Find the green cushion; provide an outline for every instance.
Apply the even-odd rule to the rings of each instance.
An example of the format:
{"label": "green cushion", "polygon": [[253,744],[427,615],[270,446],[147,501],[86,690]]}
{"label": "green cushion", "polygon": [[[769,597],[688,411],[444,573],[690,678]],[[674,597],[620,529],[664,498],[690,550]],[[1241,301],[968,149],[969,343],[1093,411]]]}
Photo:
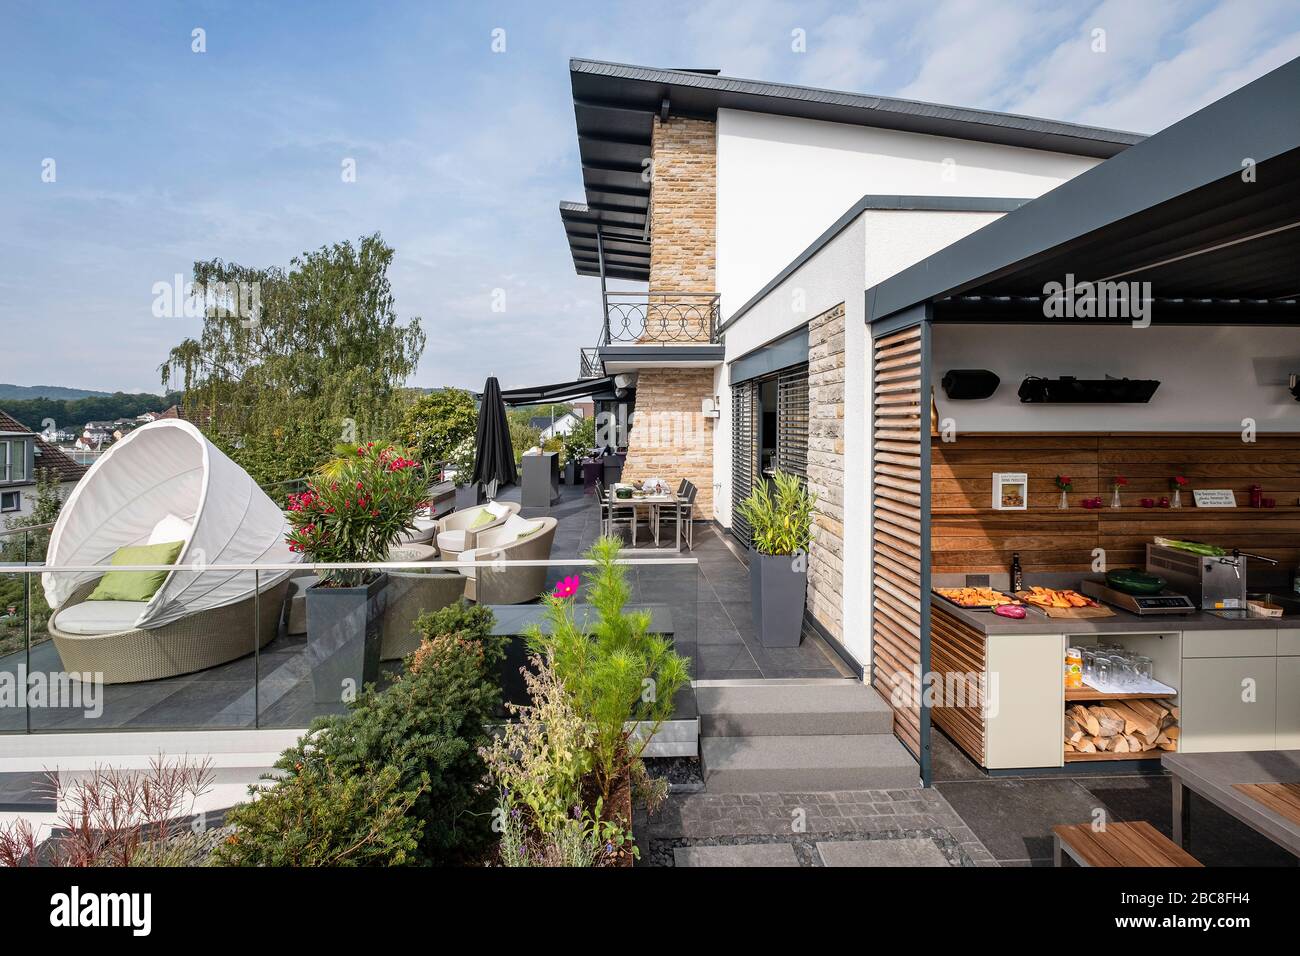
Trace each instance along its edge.
{"label": "green cushion", "polygon": [[[165,571],[109,571],[100,580],[86,601],[121,601],[148,602],[161,586],[169,572]],[[142,546],[130,546],[117,549],[111,560],[111,565],[173,565],[184,546],[183,540]]]}
{"label": "green cushion", "polygon": [[485,526],[493,522],[496,518],[491,512],[484,508],[473,518],[469,526],[469,530],[476,530]]}
{"label": "green cushion", "polygon": [[516,536],[516,540],[521,540],[534,534],[543,528],[543,522],[536,522],[524,530],[521,530]]}

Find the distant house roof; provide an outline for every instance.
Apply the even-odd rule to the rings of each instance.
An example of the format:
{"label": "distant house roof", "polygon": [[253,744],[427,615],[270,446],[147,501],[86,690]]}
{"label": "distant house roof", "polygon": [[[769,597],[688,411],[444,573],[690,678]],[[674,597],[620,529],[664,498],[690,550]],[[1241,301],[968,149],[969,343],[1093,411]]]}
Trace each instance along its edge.
{"label": "distant house roof", "polygon": [[59,449],[37,436],[35,440],[35,467],[37,471],[45,470],[54,472],[61,482],[77,482],[86,474],[89,466],[78,463]]}
{"label": "distant house roof", "polygon": [[88,470],[88,466],[79,464],[56,447],[47,442],[5,412],[0,411],[0,432],[33,435],[34,441],[35,471],[47,470],[55,472],[61,482],[75,482],[80,480]]}
{"label": "distant house roof", "polygon": [[548,428],[552,423],[552,418],[549,416],[535,416],[529,419],[530,427],[541,430]]}
{"label": "distant house roof", "polygon": [[0,433],[21,434],[32,434],[32,431],[0,409]]}

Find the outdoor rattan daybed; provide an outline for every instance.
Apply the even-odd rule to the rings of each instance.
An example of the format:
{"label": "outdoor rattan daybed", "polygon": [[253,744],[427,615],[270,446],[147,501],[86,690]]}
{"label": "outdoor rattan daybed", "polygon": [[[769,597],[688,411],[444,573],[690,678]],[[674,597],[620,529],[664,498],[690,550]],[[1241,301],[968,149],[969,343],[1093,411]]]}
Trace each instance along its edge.
{"label": "outdoor rattan daybed", "polygon": [[[300,556],[287,550],[285,514],[247,474],[186,421],[168,419],[146,425],[129,434],[95,462],[63,506],[50,538],[42,581],[48,603],[54,610],[47,627],[66,670],[99,673],[106,684],[166,678],[210,667],[253,652],[255,639],[264,644],[275,636],[290,571],[226,571],[222,565],[299,563]],[[58,571],[58,567],[107,566],[119,547],[174,540],[184,541],[174,568],[148,601],[86,601],[103,571]],[[260,627],[253,626],[260,588]]]}

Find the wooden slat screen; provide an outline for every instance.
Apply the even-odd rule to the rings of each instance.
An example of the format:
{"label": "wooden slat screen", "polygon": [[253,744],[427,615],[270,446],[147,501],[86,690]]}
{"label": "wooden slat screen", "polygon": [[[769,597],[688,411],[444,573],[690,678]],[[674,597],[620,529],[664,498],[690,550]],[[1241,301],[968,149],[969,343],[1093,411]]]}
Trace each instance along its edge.
{"label": "wooden slat screen", "polygon": [[[1091,568],[1094,548],[1105,548],[1108,567],[1144,566],[1144,544],[1157,536],[1197,540],[1259,553],[1280,560],[1282,568],[1295,568],[1300,559],[1300,435],[1264,434],[1244,443],[1237,434],[997,434],[959,435],[953,443],[933,439],[931,476],[932,510],[932,560],[935,573],[981,573],[1007,571],[1013,551],[1019,553],[1025,571],[1084,571]],[[991,506],[991,475],[1005,471],[1029,474],[1027,511],[994,511]],[[1191,492],[1195,488],[1233,489],[1240,505],[1235,509],[1195,509]],[[1181,509],[1142,509],[1140,499],[1169,496],[1168,481],[1175,474],[1188,478]],[[1278,505],[1273,509],[1248,509],[1249,486],[1258,483]],[[1110,509],[1110,482],[1117,474],[1128,478],[1120,509]],[[1068,510],[1059,510],[1058,473],[1073,478]],[[1100,496],[1105,507],[1094,511],[1079,507],[1081,498]]]}
{"label": "wooden slat screen", "polygon": [[758,467],[758,437],[755,419],[756,411],[756,383],[751,380],[732,386],[732,533],[747,547],[751,540],[751,527],[738,513],[737,505],[751,494]]}
{"label": "wooden slat screen", "polygon": [[782,370],[777,378],[777,466],[780,470],[806,478],[808,457],[809,405],[808,365],[805,363]]}
{"label": "wooden slat screen", "polygon": [[923,549],[922,483],[924,479],[922,439],[929,441],[929,402],[923,401],[922,328],[916,327],[875,338],[873,345],[871,504],[873,530],[871,615],[872,627],[872,685],[894,709],[894,732],[918,758],[921,754],[921,713],[910,695],[902,702],[891,698],[898,681],[911,682],[921,666]]}
{"label": "wooden slat screen", "polygon": [[985,674],[986,646],[984,635],[937,607],[931,612],[931,671],[944,688],[940,701],[950,706],[936,706],[931,709],[932,721],[942,729],[968,754],[982,766],[986,761],[983,688],[969,679],[969,675]]}

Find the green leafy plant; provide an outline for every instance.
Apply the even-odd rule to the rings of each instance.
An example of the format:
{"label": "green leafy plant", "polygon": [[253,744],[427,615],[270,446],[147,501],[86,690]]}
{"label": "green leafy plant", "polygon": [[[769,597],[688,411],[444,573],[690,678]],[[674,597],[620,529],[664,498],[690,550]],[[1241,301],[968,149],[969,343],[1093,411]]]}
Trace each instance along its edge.
{"label": "green leafy plant", "polygon": [[670,640],[650,632],[651,616],[648,611],[625,611],[631,593],[625,566],[618,563],[620,544],[614,537],[601,537],[585,556],[596,563],[585,595],[591,612],[578,619],[568,595],[574,594],[576,582],[566,581],[559,593],[544,597],[549,631],[533,626],[526,635],[531,651],[548,656],[577,713],[587,722],[591,732],[591,780],[595,796],[614,813],[614,795],[643,769],[642,754],[650,738],[673,712],[673,697],[689,679],[688,662],[674,651]]}
{"label": "green leafy plant", "polygon": [[573,427],[562,439],[565,461],[577,461],[594,449],[596,442],[596,423],[594,417],[586,417]]}
{"label": "green leafy plant", "polygon": [[[367,859],[372,863],[387,859],[421,864],[442,865],[480,862],[492,845],[491,813],[495,800],[481,751],[489,745],[487,726],[502,704],[498,670],[505,653],[506,638],[492,635],[493,615],[488,609],[461,603],[421,616],[415,624],[424,639],[407,661],[404,673],[383,692],[368,686],[345,714],[315,720],[307,736],[283,754],[275,766],[286,778],[253,804],[254,808],[290,782],[285,798],[291,806],[314,806],[334,800],[343,781],[367,777],[370,782],[351,791],[350,803],[362,816],[332,814],[323,805],[310,813],[275,810],[272,818],[283,831],[295,826],[302,830],[283,837],[296,845],[340,847],[353,843],[366,815],[360,809],[370,805],[377,812],[403,807],[402,818],[413,822],[414,849],[407,851],[399,837],[408,830],[396,823],[383,831],[382,844],[390,848]],[[262,862],[262,849],[227,858],[227,862]],[[232,849],[247,844],[238,828]],[[396,784],[389,787],[388,776],[396,772]]]}
{"label": "green leafy plant", "polygon": [[477,424],[477,408],[473,396],[467,391],[455,388],[444,388],[418,398],[406,408],[401,422],[396,429],[396,436],[401,442],[415,450],[423,461],[433,463],[451,458],[458,447],[467,440],[473,441]]}
{"label": "green leafy plant", "polygon": [[[383,562],[389,550],[413,524],[415,515],[427,500],[428,481],[423,466],[391,446],[381,447],[369,442],[356,448],[354,453],[333,461],[323,472],[310,480],[306,491],[288,496],[287,512],[290,529],[287,539],[291,551],[306,554],[313,561],[332,563]],[[325,583],[337,586],[355,586],[370,578],[372,571],[324,571]]]}
{"label": "green leafy plant", "polygon": [[379,865],[398,866],[413,863],[417,857],[420,822],[410,812],[425,787],[405,788],[399,768],[385,765],[373,773],[354,774],[342,771],[330,759],[318,760],[262,793],[256,800],[235,807],[226,818],[236,831],[214,851],[214,862],[226,866],[269,866],[324,867]]}
{"label": "green leafy plant", "polygon": [[816,513],[816,495],[808,491],[805,483],[799,476],[777,470],[773,475],[771,486],[763,482],[754,487],[749,496],[737,505],[737,513],[750,525],[752,546],[761,554],[786,556],[806,552],[810,544],[813,518]]}

